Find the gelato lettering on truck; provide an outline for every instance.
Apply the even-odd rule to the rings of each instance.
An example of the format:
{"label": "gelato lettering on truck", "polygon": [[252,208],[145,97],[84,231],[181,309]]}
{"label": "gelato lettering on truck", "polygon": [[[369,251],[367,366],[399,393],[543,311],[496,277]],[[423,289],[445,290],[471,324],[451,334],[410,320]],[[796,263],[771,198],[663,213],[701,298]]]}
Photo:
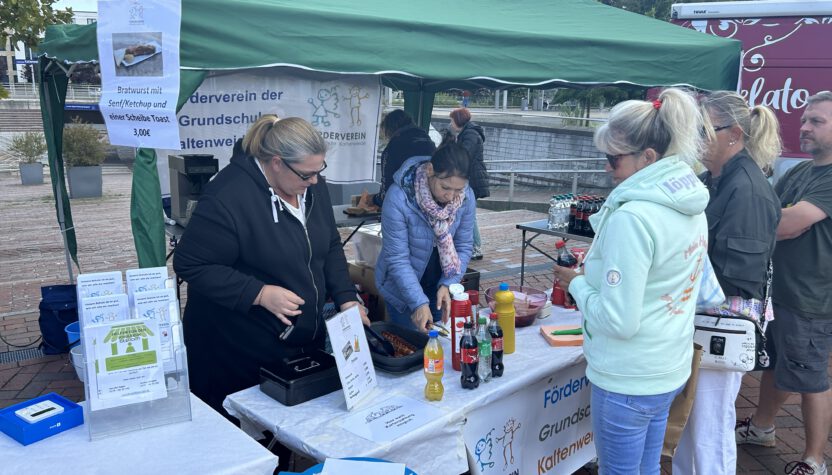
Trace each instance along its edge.
{"label": "gelato lettering on truck", "polygon": [[832,4],[825,2],[748,1],[675,4],[671,7],[672,23],[711,35],[742,41],[742,65],[738,90],[751,107],[762,105],[769,107],[774,111],[781,125],[781,136],[784,144],[783,157],[808,157],[799,149],[799,136],[800,120],[809,96],[829,89],[828,78],[832,76],[832,49],[827,47],[832,30]]}

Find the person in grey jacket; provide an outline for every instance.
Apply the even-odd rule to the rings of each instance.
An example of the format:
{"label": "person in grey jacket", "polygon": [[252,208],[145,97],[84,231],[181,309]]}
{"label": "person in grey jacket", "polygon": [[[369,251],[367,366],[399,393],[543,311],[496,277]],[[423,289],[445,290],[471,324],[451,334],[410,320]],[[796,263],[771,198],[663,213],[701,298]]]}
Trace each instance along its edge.
{"label": "person in grey jacket", "polygon": [[394,176],[394,183],[388,191],[382,210],[382,247],[375,269],[376,286],[386,302],[389,317],[396,324],[425,332],[429,323],[440,319],[447,320],[450,308],[449,285],[461,281],[471,256],[475,210],[474,193],[468,185],[469,157],[462,145],[452,143],[439,148],[431,157],[419,156],[409,158]]}
{"label": "person in grey jacket", "polygon": [[[484,164],[484,147],[485,135],[482,127],[471,121],[471,112],[465,108],[454,109],[450,114],[450,131],[455,136],[456,142],[462,145],[470,155],[471,161],[469,177],[470,184],[476,199],[490,197],[487,168]],[[472,259],[482,259],[481,238],[475,216],[474,231],[474,247]]]}
{"label": "person in grey jacket", "polygon": [[[708,251],[716,276],[727,299],[720,309],[715,309],[708,314],[747,309],[751,317],[761,321],[765,320],[764,302],[768,267],[776,242],[776,231],[781,215],[779,199],[762,171],[774,161],[781,149],[778,121],[771,110],[763,106],[756,106],[750,110],[741,96],[734,92],[716,91],[700,99],[708,144],[702,160],[707,170],[699,177],[709,190],[710,200],[706,209],[709,230]],[[741,384],[743,372],[700,369],[693,408],[673,459],[673,474],[694,474],[725,475],[736,473],[735,403]]]}

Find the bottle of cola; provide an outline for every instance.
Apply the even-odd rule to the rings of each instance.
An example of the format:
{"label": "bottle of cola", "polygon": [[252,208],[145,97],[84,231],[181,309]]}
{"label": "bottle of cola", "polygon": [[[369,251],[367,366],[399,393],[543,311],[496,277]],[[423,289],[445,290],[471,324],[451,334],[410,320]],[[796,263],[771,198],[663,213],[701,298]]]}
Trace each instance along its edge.
{"label": "bottle of cola", "polygon": [[577,210],[577,204],[579,201],[580,197],[575,197],[571,202],[568,220],[567,233],[575,233],[575,226]]}
{"label": "bottle of cola", "polygon": [[501,377],[504,370],[504,366],[502,361],[503,357],[503,332],[498,323],[498,314],[494,311],[489,318],[488,331],[491,337],[492,350],[491,357],[491,363],[492,377]]}
{"label": "bottle of cola", "polygon": [[478,387],[480,382],[480,378],[478,374],[478,364],[479,360],[478,353],[478,343],[473,331],[473,322],[466,321],[462,338],[460,342],[461,378],[461,386],[465,389],[474,389]]}

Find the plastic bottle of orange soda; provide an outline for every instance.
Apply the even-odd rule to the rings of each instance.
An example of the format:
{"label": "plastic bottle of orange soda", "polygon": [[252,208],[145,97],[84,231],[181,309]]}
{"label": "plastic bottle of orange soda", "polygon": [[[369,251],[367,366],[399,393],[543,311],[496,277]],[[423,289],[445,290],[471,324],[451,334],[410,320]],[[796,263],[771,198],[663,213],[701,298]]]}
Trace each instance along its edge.
{"label": "plastic bottle of orange soda", "polygon": [[444,393],[444,387],[442,383],[442,379],[444,374],[444,355],[442,347],[438,340],[438,330],[432,330],[428,333],[430,338],[425,348],[424,353],[424,372],[427,382],[425,388],[425,398],[430,401],[440,401]]}

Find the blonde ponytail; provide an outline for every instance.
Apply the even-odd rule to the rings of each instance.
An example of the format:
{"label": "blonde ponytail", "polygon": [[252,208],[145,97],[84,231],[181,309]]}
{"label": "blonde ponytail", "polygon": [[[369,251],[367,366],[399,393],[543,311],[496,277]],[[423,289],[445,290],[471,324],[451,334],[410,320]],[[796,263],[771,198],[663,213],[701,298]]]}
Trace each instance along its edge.
{"label": "blonde ponytail", "polygon": [[300,162],[310,155],[325,155],[327,150],[326,144],[318,131],[306,120],[296,117],[290,117],[282,119],[275,115],[269,114],[261,117],[250,127],[243,140],[243,148],[246,153],[255,157],[263,162],[267,162],[277,155],[286,162],[295,163]]}
{"label": "blonde ponytail", "polygon": [[751,156],[760,168],[764,170],[770,168],[782,151],[782,144],[780,133],[779,122],[772,110],[767,107],[757,105],[750,111],[750,128],[745,146]]}

